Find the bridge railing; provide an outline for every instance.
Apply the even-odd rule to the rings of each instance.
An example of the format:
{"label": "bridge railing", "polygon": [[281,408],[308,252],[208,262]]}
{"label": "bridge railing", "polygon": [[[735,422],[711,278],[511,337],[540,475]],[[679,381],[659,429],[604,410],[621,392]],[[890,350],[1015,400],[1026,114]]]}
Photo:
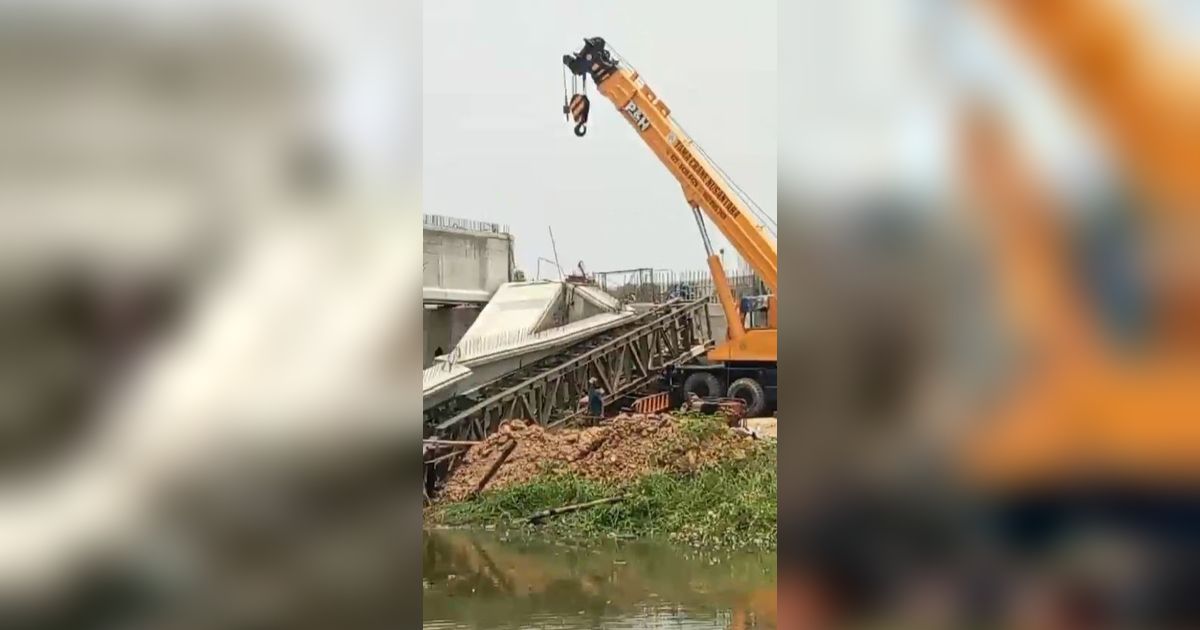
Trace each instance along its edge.
{"label": "bridge railing", "polygon": [[[717,302],[713,280],[708,269],[678,272],[669,270],[643,268],[626,270],[596,272],[592,274],[596,284],[610,294],[624,302],[637,302],[660,303],[677,296],[686,300],[707,296],[710,302]],[[727,274],[728,283],[736,298],[752,295],[761,295],[767,293],[765,285],[756,275],[750,272]]]}
{"label": "bridge railing", "polygon": [[468,219],[441,215],[423,214],[423,223],[425,227],[460,230],[486,233],[509,234],[509,225],[472,219]]}

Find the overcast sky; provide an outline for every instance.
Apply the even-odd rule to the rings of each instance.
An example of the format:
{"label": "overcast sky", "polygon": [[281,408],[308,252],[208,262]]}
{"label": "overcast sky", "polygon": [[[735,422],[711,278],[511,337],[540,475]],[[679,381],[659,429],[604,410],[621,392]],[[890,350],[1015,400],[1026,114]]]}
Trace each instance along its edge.
{"label": "overcast sky", "polygon": [[516,239],[517,264],[533,278],[539,257],[554,258],[547,228],[553,227],[559,258],[566,269],[582,260],[589,271],[637,267],[703,269],[704,254],[697,228],[678,184],[613,107],[591,87],[592,107],[588,136],[576,139],[563,115],[562,54],[577,51],[584,37],[601,36],[635,66],[696,140],[773,219],[776,213],[776,3],[772,0],[612,0],[586,3],[548,0],[434,0],[423,4],[423,211],[508,224]]}
{"label": "overcast sky", "polygon": [[[1071,122],[1080,117],[1055,95],[1055,82],[1017,54],[1012,41],[979,6],[944,0],[787,0],[784,50],[777,47],[777,3],[772,0],[604,0],[430,0],[423,3],[421,23],[413,23],[414,6],[393,0],[346,0],[342,3],[297,3],[286,0],[207,0],[191,3],[168,0],[60,0],[61,5],[125,5],[166,10],[215,9],[220,5],[259,9],[308,47],[332,81],[320,94],[329,107],[332,139],[341,149],[349,172],[390,183],[416,171],[411,148],[422,144],[423,211],[509,224],[517,240],[518,264],[532,276],[538,256],[553,257],[546,227],[555,227],[561,261],[570,268],[581,259],[593,270],[641,266],[702,269],[702,245],[677,183],[609,103],[594,92],[590,134],[578,140],[562,116],[562,53],[577,51],[583,37],[602,35],[637,67],[696,139],[771,216],[776,212],[777,138],[783,133],[787,182],[806,192],[826,188],[859,190],[879,183],[943,193],[953,173],[950,94],[972,86],[1003,96],[1048,168],[1066,177],[1106,170],[1092,165],[1100,153]],[[1200,4],[1192,0],[1140,0],[1159,32],[1195,46],[1200,30]],[[794,90],[786,125],[777,125],[777,87]],[[422,27],[419,65],[414,26]],[[420,71],[424,94],[413,88]],[[777,52],[787,63],[778,73]]]}
{"label": "overcast sky", "polygon": [[[798,21],[785,44],[789,66],[778,73],[777,4],[774,0],[609,0],[603,3],[556,0],[430,0],[423,4],[423,211],[508,224],[515,236],[518,265],[533,277],[539,257],[554,258],[546,226],[554,227],[560,260],[566,268],[583,259],[589,270],[637,267],[703,269],[703,246],[677,183],[609,103],[595,91],[588,136],[576,139],[562,115],[562,53],[577,51],[584,37],[600,35],[635,66],[693,137],[770,216],[776,216],[777,143],[785,132],[788,181],[806,191],[909,190],[952,201],[955,172],[953,95],[980,90],[1000,97],[1044,170],[1060,182],[1107,180],[1108,164],[1074,109],[1042,68],[1024,57],[993,17],[976,6],[933,0],[799,1]],[[1200,10],[1185,0],[1142,1],[1154,20],[1194,37]],[[796,90],[785,130],[777,124],[778,85]],[[719,247],[725,242],[711,229]]]}

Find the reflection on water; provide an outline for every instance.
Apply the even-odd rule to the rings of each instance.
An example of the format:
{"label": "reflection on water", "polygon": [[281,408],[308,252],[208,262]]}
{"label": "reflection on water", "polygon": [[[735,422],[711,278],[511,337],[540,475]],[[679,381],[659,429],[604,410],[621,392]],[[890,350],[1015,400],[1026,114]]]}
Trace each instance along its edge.
{"label": "reflection on water", "polygon": [[713,555],[652,541],[604,542],[583,546],[506,533],[442,530],[425,532],[423,565],[424,583],[423,615],[425,628],[553,628],[558,629],[609,628],[775,628],[775,556],[774,552]]}

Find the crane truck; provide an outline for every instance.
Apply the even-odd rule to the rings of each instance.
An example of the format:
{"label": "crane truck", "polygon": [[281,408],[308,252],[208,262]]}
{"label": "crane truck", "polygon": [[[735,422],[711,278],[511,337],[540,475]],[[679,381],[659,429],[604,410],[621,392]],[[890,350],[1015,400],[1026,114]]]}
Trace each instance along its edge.
{"label": "crane truck", "polygon": [[[576,136],[585,136],[591,104],[586,92],[589,76],[601,94],[608,98],[643,141],[681,185],[685,201],[691,209],[700,232],[715,292],[727,324],[727,336],[706,353],[706,362],[674,369],[668,378],[679,395],[724,396],[745,400],[748,414],[757,415],[773,410],[776,405],[777,355],[777,248],[762,224],[755,221],[751,203],[671,116],[671,110],[628,63],[616,58],[602,37],[587,38],[578,53],[564,55],[563,61],[577,89],[564,100],[564,112],[575,124]],[[765,326],[746,326],[743,310],[731,290],[720,257],[714,252],[704,217],[711,221],[743,258],[769,291],[762,299],[766,311]]]}

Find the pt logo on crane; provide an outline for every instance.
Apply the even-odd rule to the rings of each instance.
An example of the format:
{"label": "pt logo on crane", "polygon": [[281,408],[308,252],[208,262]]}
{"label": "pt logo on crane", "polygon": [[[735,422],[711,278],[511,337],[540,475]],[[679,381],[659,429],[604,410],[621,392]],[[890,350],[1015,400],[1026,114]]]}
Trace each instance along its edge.
{"label": "pt logo on crane", "polygon": [[644,132],[650,129],[651,125],[647,116],[639,109],[634,101],[630,100],[623,110],[633,122],[640,132]]}

